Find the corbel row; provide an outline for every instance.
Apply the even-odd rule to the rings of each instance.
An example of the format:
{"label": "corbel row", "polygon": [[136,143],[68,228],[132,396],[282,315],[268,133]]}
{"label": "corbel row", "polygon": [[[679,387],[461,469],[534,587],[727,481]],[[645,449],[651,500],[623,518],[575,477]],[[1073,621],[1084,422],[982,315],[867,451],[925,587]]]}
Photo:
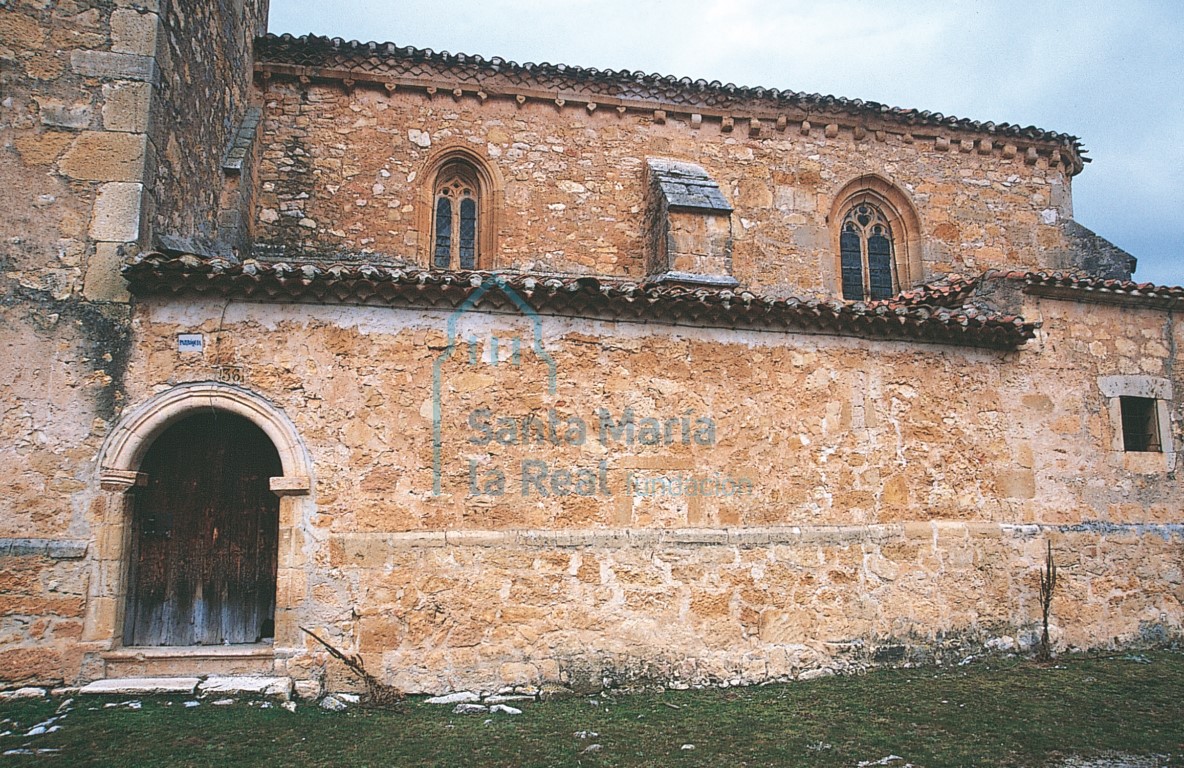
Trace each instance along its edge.
{"label": "corbel row", "polygon": [[455,85],[412,79],[391,78],[346,70],[341,71],[280,64],[256,64],[256,70],[265,84],[277,75],[293,77],[306,87],[315,80],[339,83],[348,93],[360,86],[380,87],[389,94],[401,90],[421,93],[432,99],[444,94],[459,102],[470,96],[484,103],[491,97],[512,98],[520,109],[529,102],[553,104],[557,110],[579,107],[591,114],[601,111],[615,112],[619,117],[630,113],[649,118],[654,124],[663,125],[679,117],[694,131],[702,130],[705,120],[718,124],[721,133],[733,134],[738,122],[754,140],[786,133],[794,125],[799,134],[807,137],[820,135],[831,141],[847,134],[855,143],[870,140],[885,144],[892,135],[907,144],[932,142],[934,151],[999,157],[1004,160],[1022,159],[1025,164],[1035,166],[1043,158],[1053,170],[1064,166],[1070,174],[1077,174],[1088,160],[1064,145],[1012,137],[958,138],[939,133],[940,126],[924,126],[922,131],[912,132],[890,124],[870,128],[865,122],[833,119],[813,124],[805,110],[794,110],[789,113],[764,113],[738,116],[733,111],[699,107],[692,108],[666,105],[656,108],[653,102],[519,89],[495,89],[475,84]]}

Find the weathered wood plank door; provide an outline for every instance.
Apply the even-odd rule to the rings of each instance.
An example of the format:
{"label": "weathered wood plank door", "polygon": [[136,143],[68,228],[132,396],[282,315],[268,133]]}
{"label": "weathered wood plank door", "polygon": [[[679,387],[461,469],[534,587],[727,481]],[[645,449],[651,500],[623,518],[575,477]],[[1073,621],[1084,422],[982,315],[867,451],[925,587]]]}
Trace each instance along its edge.
{"label": "weathered wood plank door", "polygon": [[259,427],[240,416],[217,411],[188,417],[167,428],[151,446],[140,470],[148,475],[148,485],[136,492],[133,506],[130,584],[124,630],[124,645],[213,645],[256,642],[273,636],[278,537],[279,500],[269,489],[269,478],[283,473],[276,447]]}

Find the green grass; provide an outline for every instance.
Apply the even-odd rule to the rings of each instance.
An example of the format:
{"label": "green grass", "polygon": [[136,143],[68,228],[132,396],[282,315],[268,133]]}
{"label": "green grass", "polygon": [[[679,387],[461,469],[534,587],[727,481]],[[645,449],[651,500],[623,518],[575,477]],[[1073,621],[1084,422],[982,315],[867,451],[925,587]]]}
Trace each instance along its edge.
{"label": "green grass", "polygon": [[[1102,659],[1070,658],[1048,668],[1017,660],[994,660],[951,669],[882,670],[861,675],[762,687],[590,697],[526,704],[522,715],[453,715],[450,708],[410,699],[400,712],[355,709],[335,714],[302,703],[295,713],[243,703],[185,708],[179,699],[143,699],[142,710],[103,706],[126,698],[77,697],[57,732],[33,737],[22,735],[33,725],[52,715],[61,701],[30,700],[0,703],[0,729],[17,733],[0,738],[0,751],[23,748],[62,750],[29,757],[0,757],[0,765],[140,766],[483,766],[852,766],[895,754],[918,766],[1041,766],[1072,756],[1088,757],[1109,752],[1166,756],[1167,764],[1184,764],[1184,655],[1167,651],[1145,654],[1149,664],[1122,657]],[[597,731],[596,738],[577,739],[576,731]],[[599,752],[583,752],[590,744],[601,744]]]}

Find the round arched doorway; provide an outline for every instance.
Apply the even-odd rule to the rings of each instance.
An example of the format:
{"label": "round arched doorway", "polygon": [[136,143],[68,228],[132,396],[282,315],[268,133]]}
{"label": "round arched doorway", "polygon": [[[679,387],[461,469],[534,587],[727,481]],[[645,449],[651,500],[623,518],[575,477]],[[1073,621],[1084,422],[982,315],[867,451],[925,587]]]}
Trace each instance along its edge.
{"label": "round arched doorway", "polygon": [[167,426],[150,444],[139,469],[147,484],[135,490],[131,510],[129,577],[123,631],[123,645],[148,646],[220,645],[258,642],[274,636],[279,512],[280,499],[269,489],[269,479],[284,474],[279,452],[264,430],[245,417],[224,410],[208,409],[183,417]]}

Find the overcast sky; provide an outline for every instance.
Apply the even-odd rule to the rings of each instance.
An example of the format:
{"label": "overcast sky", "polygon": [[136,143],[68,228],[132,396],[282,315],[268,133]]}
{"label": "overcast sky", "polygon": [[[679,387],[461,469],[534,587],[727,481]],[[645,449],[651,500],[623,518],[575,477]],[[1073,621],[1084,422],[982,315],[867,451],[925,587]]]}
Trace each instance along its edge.
{"label": "overcast sky", "polygon": [[1178,0],[1093,2],[918,0],[450,0],[271,0],[270,32],[316,34],[528,61],[631,70],[864,99],[976,119],[1036,126],[1080,136],[1093,161],[1074,181],[1075,219],[1138,257],[1137,280],[1184,286],[1184,9]]}

